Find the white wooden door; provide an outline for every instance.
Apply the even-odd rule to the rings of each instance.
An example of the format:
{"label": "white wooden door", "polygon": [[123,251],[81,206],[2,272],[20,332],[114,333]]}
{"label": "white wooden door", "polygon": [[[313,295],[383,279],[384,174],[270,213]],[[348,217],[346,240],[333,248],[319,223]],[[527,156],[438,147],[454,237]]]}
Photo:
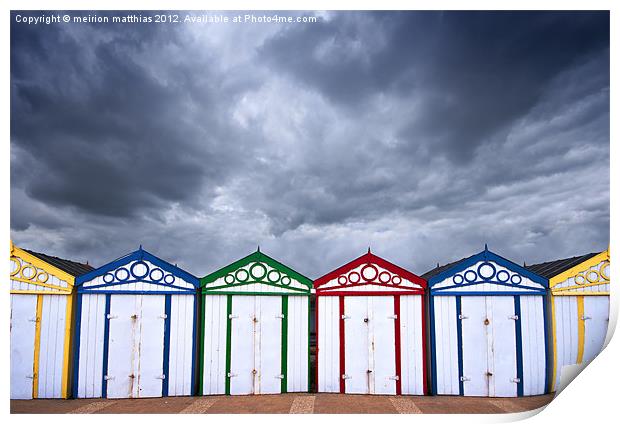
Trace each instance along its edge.
{"label": "white wooden door", "polygon": [[456,318],[460,320],[462,327],[462,347],[463,373],[461,377],[463,381],[463,393],[467,396],[489,396],[488,374],[487,374],[489,366],[488,361],[488,326],[484,324],[487,318],[486,301],[485,296],[461,296],[461,316]]}
{"label": "white wooden door", "polygon": [[369,298],[369,308],[370,324],[369,329],[371,333],[371,348],[369,352],[371,359],[369,368],[372,372],[369,376],[373,386],[371,393],[376,394],[396,394],[395,345],[395,329],[394,300],[393,296],[374,296]]}
{"label": "white wooden door", "polygon": [[230,392],[232,395],[239,394],[250,394],[254,393],[254,375],[256,372],[254,365],[254,346],[255,340],[254,321],[255,317],[254,296],[246,296],[236,295],[232,297],[232,313],[230,318],[231,322],[231,350],[230,354],[231,358],[230,373]]}
{"label": "white wooden door", "polygon": [[344,304],[345,327],[344,331],[345,335],[345,393],[366,394],[371,393],[369,379],[369,352],[370,348],[369,337],[369,332],[368,301],[366,296],[352,296],[345,297]]}
{"label": "white wooden door", "polygon": [[165,315],[165,297],[162,295],[143,295],[141,303],[141,312],[139,316],[140,325],[139,342],[139,359],[137,365],[138,393],[138,397],[158,397],[162,396],[162,391],[163,379],[169,377],[163,375],[163,361],[164,339]]}
{"label": "white wooden door", "polygon": [[254,376],[255,382],[255,394],[273,394],[281,392],[281,351],[281,333],[282,323],[281,308],[282,300],[280,296],[256,296],[255,308],[258,321],[255,325],[256,339],[257,343],[254,347],[257,367],[257,372]]}
{"label": "white wooden door", "polygon": [[488,354],[489,370],[489,397],[517,397],[517,391],[516,346],[514,306],[514,298],[510,296],[486,296],[487,316],[490,322],[487,330],[489,350]]}
{"label": "white wooden door", "polygon": [[585,319],[584,351],[583,354],[583,363],[589,363],[599,354],[603,347],[609,322],[609,296],[584,296],[584,317],[579,317],[579,319]]}
{"label": "white wooden door", "polygon": [[33,391],[33,371],[35,326],[37,295],[31,295],[11,294],[11,321],[10,336],[11,354],[10,358],[11,376],[11,399],[31,399]]}
{"label": "white wooden door", "polygon": [[133,398],[138,397],[137,365],[139,354],[139,317],[141,296],[131,295],[111,295],[110,300],[110,313],[106,318],[109,322],[108,361],[107,376],[103,376],[107,381],[107,393],[102,394],[108,398]]}

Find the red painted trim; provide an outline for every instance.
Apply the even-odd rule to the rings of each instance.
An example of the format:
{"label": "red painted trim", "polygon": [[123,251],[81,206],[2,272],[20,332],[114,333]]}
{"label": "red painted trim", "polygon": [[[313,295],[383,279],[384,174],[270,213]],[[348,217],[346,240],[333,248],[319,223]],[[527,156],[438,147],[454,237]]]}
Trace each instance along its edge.
{"label": "red painted trim", "polygon": [[345,380],[342,378],[345,373],[345,320],[341,317],[345,314],[344,303],[344,297],[340,297],[339,302],[339,326],[340,348],[340,373],[339,377],[340,383],[340,393],[345,393]]}
{"label": "red painted trim", "polygon": [[423,288],[419,287],[415,288],[391,284],[387,284],[371,281],[373,282],[364,282],[356,284],[339,285],[331,287],[316,289],[320,292],[339,290],[344,290],[348,289],[352,287],[369,286],[375,286],[384,287],[390,290],[394,289],[400,291],[423,291]]}
{"label": "red painted trim", "polygon": [[401,344],[400,321],[400,296],[396,295],[394,297],[394,314],[397,318],[394,320],[395,332],[395,372],[398,377],[396,381],[396,395],[402,395],[402,386],[401,379],[402,381],[401,370]]}
{"label": "red painted trim", "polygon": [[377,296],[409,295],[424,295],[424,291],[420,290],[395,291],[327,291],[323,290],[319,291],[317,289],[316,296]]}
{"label": "red painted trim", "polygon": [[319,373],[319,348],[320,350],[319,341],[319,302],[318,298],[315,298],[315,331],[316,343],[315,356],[316,354],[315,361],[315,392],[319,393],[319,379],[318,381]]}
{"label": "red painted trim", "polygon": [[[427,338],[426,315],[426,297],[421,295],[422,326],[422,335],[423,362],[423,394],[426,395],[428,394],[428,382],[427,359]],[[433,298],[429,296],[429,301],[433,301]]]}
{"label": "red painted trim", "polygon": [[427,287],[427,281],[409,271],[396,265],[369,252],[338,268],[319,278],[314,281],[314,288],[317,288],[336,278],[342,274],[347,272],[361,265],[370,263],[375,264],[423,287]]}

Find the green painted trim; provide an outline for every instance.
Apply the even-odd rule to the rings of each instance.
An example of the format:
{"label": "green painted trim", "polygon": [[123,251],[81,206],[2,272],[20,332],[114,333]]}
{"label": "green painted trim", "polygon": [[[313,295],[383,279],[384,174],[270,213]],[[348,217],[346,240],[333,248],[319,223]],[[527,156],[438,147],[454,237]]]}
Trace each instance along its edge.
{"label": "green painted trim", "polygon": [[201,301],[200,310],[201,316],[200,351],[200,358],[199,365],[200,363],[199,376],[199,391],[200,395],[204,395],[203,391],[204,389],[203,385],[204,383],[204,352],[205,330],[205,306],[206,300],[203,294]]}
{"label": "green painted trim", "polygon": [[308,347],[307,345],[308,375],[307,383],[308,387],[308,392],[312,391],[311,390],[311,377],[313,374],[311,371],[311,350],[310,346],[311,330],[311,297],[308,297],[308,335],[307,339]]}
{"label": "green painted trim", "polygon": [[281,373],[283,377],[281,381],[281,393],[287,393],[287,381],[288,363],[287,359],[288,339],[288,296],[283,295],[285,296],[281,296],[282,300],[281,312],[283,316],[281,330]]}
{"label": "green painted trim", "polygon": [[203,292],[203,295],[240,295],[263,296],[280,296],[284,295],[289,296],[306,296],[310,297],[312,293],[306,292],[291,293],[271,292],[247,292],[225,291],[212,291],[208,290],[210,291]]}
{"label": "green painted trim", "polygon": [[[215,287],[211,287],[207,288],[206,286],[202,288],[202,293],[214,292],[220,289],[228,289],[232,288],[241,287],[253,284],[261,284],[274,287],[281,288],[285,290],[289,290],[298,292],[309,293],[309,291],[305,289],[283,285],[266,281],[258,281],[254,280],[240,283],[235,283],[228,285],[223,285]],[[286,295],[288,293],[278,293],[282,295]]]}
{"label": "green painted trim", "polygon": [[232,296],[228,295],[227,298],[227,313],[226,346],[226,363],[225,386],[225,394],[230,396],[230,383],[231,361],[231,349],[232,327],[232,321],[230,317],[232,314]]}
{"label": "green painted trim", "polygon": [[309,291],[313,286],[313,281],[310,279],[281,263],[259,251],[257,251],[218,270],[200,279],[201,286],[204,286],[252,262],[261,262],[268,265],[289,276],[297,280],[302,284],[308,287]]}

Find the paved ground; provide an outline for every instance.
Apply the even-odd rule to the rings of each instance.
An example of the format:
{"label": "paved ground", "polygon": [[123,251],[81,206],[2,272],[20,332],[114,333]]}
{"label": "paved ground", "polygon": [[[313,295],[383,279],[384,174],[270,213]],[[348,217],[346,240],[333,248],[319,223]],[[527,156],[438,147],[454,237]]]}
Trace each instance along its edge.
{"label": "paved ground", "polygon": [[508,399],[490,398],[472,398],[448,396],[382,396],[323,394],[285,394],[281,395],[239,396],[177,397],[164,398],[111,400],[95,399],[61,400],[12,400],[10,404],[11,413],[208,413],[212,414],[223,413],[367,413],[407,414],[412,413],[498,413],[521,412],[538,408],[547,404],[553,399],[552,395]]}

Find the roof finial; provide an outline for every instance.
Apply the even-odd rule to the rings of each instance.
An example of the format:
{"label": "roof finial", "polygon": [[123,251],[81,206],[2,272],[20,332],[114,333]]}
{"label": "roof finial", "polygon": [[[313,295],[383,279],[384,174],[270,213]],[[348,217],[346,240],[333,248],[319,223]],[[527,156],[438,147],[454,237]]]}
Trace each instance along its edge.
{"label": "roof finial", "polygon": [[257,252],[260,252],[260,245],[258,245],[257,248]]}
{"label": "roof finial", "polygon": [[439,262],[437,262],[437,268],[441,267],[440,266]]}
{"label": "roof finial", "polygon": [[526,263],[525,260],[523,263],[523,267],[526,268]]}
{"label": "roof finial", "polygon": [[368,250],[368,254],[372,253],[371,252],[371,249],[369,245]]}
{"label": "roof finial", "polygon": [[139,250],[143,250],[141,243],[139,246]]}
{"label": "roof finial", "polygon": [[488,251],[488,246],[486,242],[485,245],[485,251]]}

